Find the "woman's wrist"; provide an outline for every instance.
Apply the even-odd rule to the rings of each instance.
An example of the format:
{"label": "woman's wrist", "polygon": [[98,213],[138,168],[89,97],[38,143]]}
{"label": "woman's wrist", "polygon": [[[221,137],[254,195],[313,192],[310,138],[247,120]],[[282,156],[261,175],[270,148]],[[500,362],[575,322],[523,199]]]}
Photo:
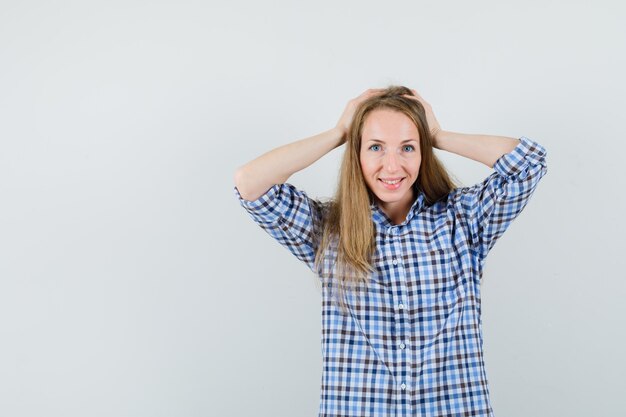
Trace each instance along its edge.
{"label": "woman's wrist", "polygon": [[344,144],[347,138],[347,130],[342,127],[342,126],[338,124],[330,130],[334,133],[332,134],[337,138],[338,142],[337,146]]}
{"label": "woman's wrist", "polygon": [[445,134],[445,133],[441,128],[437,128],[432,131],[431,130],[431,135],[433,143],[433,147],[437,148],[438,149],[442,149],[442,138]]}

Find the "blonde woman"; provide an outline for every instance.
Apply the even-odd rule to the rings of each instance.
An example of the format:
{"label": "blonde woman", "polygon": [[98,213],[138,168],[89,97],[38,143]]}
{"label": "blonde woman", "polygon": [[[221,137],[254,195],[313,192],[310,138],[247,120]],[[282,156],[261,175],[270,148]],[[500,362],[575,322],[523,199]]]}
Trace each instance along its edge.
{"label": "blonde woman", "polygon": [[[429,104],[416,91],[398,85],[382,89],[370,89],[349,102],[335,127],[323,133],[276,148],[243,165],[236,171],[234,193],[253,220],[315,273],[322,288],[322,341],[323,363],[319,416],[493,416],[483,358],[480,285],[485,258],[492,246],[524,208],[547,169],[545,148],[523,135],[520,139],[497,136],[456,133],[442,130]],[[332,200],[323,203],[287,182],[288,178],[342,144],[346,144],[336,194]],[[432,150],[441,149],[481,162],[495,171],[483,181],[469,188],[456,185]]]}

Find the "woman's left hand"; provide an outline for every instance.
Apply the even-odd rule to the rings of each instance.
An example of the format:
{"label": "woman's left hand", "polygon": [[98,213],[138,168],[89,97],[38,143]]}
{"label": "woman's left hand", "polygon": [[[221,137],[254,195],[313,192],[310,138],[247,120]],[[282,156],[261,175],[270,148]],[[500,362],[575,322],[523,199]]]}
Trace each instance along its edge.
{"label": "woman's left hand", "polygon": [[419,101],[423,106],[425,110],[427,122],[432,137],[434,142],[433,146],[437,147],[438,134],[442,130],[439,123],[436,118],[430,104],[423,99],[415,89],[411,89],[414,95],[410,95],[406,94],[402,96],[409,98]]}

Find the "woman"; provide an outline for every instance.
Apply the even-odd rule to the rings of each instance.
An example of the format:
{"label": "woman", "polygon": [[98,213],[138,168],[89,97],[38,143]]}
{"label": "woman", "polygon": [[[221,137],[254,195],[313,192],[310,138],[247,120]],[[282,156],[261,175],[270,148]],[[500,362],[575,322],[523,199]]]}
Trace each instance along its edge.
{"label": "woman", "polygon": [[[480,296],[480,282],[487,253],[523,209],[547,170],[545,148],[530,139],[455,133],[442,130],[429,104],[414,90],[394,85],[385,89],[371,89],[350,101],[334,129],[272,150],[239,168],[235,175],[235,194],[252,219],[316,273],[322,284],[322,337],[323,367],[319,416],[381,416],[402,415],[439,416],[493,416],[484,364]],[[286,182],[290,176],[346,142],[346,146],[335,198],[325,204]],[[434,147],[476,160],[496,170],[488,178],[472,187],[457,187],[432,151]]]}

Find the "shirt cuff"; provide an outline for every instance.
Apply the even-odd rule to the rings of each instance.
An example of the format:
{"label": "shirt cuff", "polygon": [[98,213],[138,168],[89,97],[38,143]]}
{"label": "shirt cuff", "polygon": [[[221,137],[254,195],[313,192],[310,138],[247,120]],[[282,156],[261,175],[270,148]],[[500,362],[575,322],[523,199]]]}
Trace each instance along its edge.
{"label": "shirt cuff", "polygon": [[281,212],[277,208],[278,199],[276,198],[281,188],[282,184],[275,184],[262,195],[255,200],[247,200],[242,197],[236,186],[233,189],[235,195],[244,209],[257,221],[266,223],[274,221],[280,216]]}
{"label": "shirt cuff", "polygon": [[495,163],[493,167],[498,174],[506,177],[517,176],[521,179],[526,178],[529,166],[544,165],[547,153],[544,147],[538,143],[524,136],[522,136],[518,145],[510,152],[501,156]]}

